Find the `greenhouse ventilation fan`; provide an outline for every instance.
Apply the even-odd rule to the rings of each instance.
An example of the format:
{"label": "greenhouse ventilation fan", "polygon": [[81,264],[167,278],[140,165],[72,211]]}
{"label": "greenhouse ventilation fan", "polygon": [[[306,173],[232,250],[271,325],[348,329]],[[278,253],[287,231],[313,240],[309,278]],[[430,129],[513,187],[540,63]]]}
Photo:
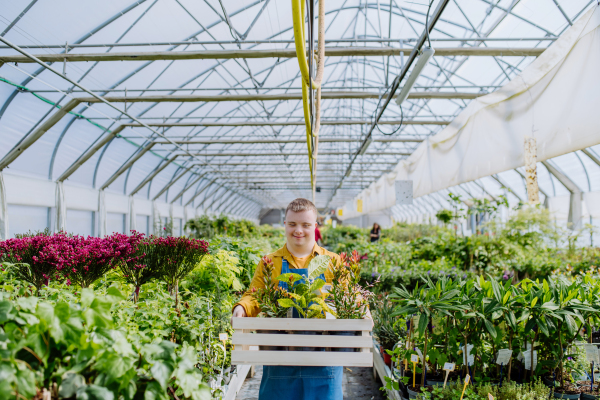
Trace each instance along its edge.
{"label": "greenhouse ventilation fan", "polygon": [[396,100],[396,103],[400,106],[405,101],[413,87],[417,79],[420,75],[422,71],[429,61],[434,54],[435,50],[426,46],[422,51],[420,56],[416,64],[408,78]]}

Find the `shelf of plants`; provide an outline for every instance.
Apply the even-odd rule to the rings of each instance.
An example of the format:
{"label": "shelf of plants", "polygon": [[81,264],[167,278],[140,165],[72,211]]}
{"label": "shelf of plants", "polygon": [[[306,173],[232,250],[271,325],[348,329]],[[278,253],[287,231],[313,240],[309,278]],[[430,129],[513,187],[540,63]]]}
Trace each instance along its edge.
{"label": "shelf of plants", "polygon": [[[600,302],[600,248],[577,246],[577,235],[558,229],[544,209],[518,209],[503,225],[488,224],[476,235],[465,237],[452,230],[428,225],[399,225],[383,230],[380,243],[368,243],[368,231],[351,227],[323,228],[324,244],[335,253],[359,249],[337,259],[316,259],[307,275],[286,274],[273,278],[273,262],[260,256],[271,253],[285,243],[282,230],[224,218],[198,218],[187,225],[197,239],[115,234],[100,239],[42,232],[0,242],[0,398],[54,399],[69,398],[133,399],[137,398],[234,399],[252,363],[267,364],[269,352],[296,365],[324,349],[345,365],[393,365],[386,377],[379,371],[389,391],[407,398],[483,400],[490,394],[497,400],[539,400],[553,397],[593,399],[598,397]],[[250,291],[260,307],[259,317],[231,322],[231,309],[249,287],[257,264],[264,268],[264,288]],[[367,342],[369,309],[373,312],[375,348]],[[330,262],[331,287],[316,278]],[[338,319],[322,318],[328,313]],[[471,382],[463,385],[467,373]]]}
{"label": "shelf of plants", "polygon": [[0,282],[0,398],[53,399],[63,398],[130,399],[141,397],[193,399],[234,398],[248,372],[248,367],[234,368],[230,364],[231,342],[227,337],[232,333],[229,321],[234,292],[243,288],[239,279],[245,279],[241,266],[255,263],[259,252],[227,238],[213,240],[209,255],[208,242],[196,239],[116,234],[100,239],[42,232],[0,242],[1,271]]}

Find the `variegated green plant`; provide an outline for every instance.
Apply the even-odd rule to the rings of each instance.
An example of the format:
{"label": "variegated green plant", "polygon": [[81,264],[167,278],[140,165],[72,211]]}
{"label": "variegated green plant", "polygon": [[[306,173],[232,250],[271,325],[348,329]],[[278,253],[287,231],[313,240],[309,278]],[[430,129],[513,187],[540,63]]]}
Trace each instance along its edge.
{"label": "variegated green plant", "polygon": [[307,276],[303,276],[296,273],[291,273],[281,274],[277,279],[288,284],[288,292],[291,298],[289,299],[278,299],[279,305],[285,308],[295,308],[303,318],[325,318],[325,312],[334,313],[326,304],[324,299],[328,294],[322,295],[321,288],[327,283],[318,277],[327,270],[332,257],[326,255],[320,255],[313,258],[309,264]]}

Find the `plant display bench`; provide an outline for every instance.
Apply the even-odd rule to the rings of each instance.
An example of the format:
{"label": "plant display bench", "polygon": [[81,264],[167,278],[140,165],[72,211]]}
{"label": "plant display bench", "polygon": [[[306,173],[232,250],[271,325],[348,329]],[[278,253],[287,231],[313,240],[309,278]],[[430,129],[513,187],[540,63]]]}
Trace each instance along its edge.
{"label": "plant display bench", "polygon": [[[386,386],[386,381],[384,377],[393,378],[391,370],[385,363],[377,345],[374,345],[372,350],[373,352],[374,363],[373,370],[374,378],[380,377],[379,378],[383,386]],[[390,390],[386,389],[386,394],[387,392],[389,398],[395,400],[402,400],[403,398],[400,392],[395,390]]]}
{"label": "plant display bench", "polygon": [[[263,365],[298,366],[339,366],[372,367],[373,363],[371,328],[372,320],[310,319],[288,318],[232,318],[232,326],[235,331],[232,338],[232,342],[235,346],[231,358],[232,364],[240,365],[244,364]],[[256,350],[256,346],[279,346],[282,351],[262,350]],[[300,347],[310,347],[320,351],[299,351],[293,350]],[[334,351],[338,349],[346,351]]]}

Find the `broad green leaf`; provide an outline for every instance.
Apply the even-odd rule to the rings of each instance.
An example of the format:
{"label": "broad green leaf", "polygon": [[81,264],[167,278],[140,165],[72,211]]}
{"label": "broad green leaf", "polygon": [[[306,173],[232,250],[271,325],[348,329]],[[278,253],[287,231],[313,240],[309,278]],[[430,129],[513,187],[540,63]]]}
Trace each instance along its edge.
{"label": "broad green leaf", "polygon": [[170,363],[160,362],[156,362],[150,369],[152,376],[161,386],[165,391],[167,388],[167,383],[171,376],[174,370],[174,366]]}
{"label": "broad green leaf", "polygon": [[[287,274],[282,274],[277,277],[278,280],[289,284],[291,283],[294,285],[298,283],[304,279],[304,277],[296,273],[285,273]],[[291,281],[290,283],[290,279],[291,277]]]}
{"label": "broad green leaf", "polygon": [[532,309],[533,308],[537,302],[539,298],[537,297],[536,297],[532,300],[531,305]]}
{"label": "broad green leaf", "polygon": [[13,306],[11,302],[7,301],[1,301],[0,304],[0,324],[5,322],[16,317],[16,311]]}
{"label": "broad green leaf", "polygon": [[144,400],[169,400],[169,397],[166,392],[160,385],[157,381],[152,381],[147,384],[144,394]]}
{"label": "broad green leaf", "polygon": [[110,302],[115,303],[122,300],[124,300],[127,298],[115,287],[112,286],[108,288],[106,297]]}
{"label": "broad green leaf", "polygon": [[73,397],[76,393],[78,388],[86,384],[85,379],[82,375],[69,371],[63,375],[61,384],[59,388],[59,394],[58,392],[60,398],[69,398]]}
{"label": "broad green leaf", "polygon": [[114,400],[114,395],[111,391],[104,387],[95,385],[86,385],[78,388],[77,393],[77,400]]}
{"label": "broad green leaf", "polygon": [[571,335],[572,335],[578,330],[577,325],[575,321],[572,316],[568,315],[565,315],[565,321],[567,324],[568,330]]}
{"label": "broad green leaf", "polygon": [[331,259],[330,255],[316,255],[310,262],[308,266],[308,276],[309,280],[313,280],[326,271]]}
{"label": "broad green leaf", "polygon": [[493,324],[489,320],[485,319],[484,322],[485,325],[487,330],[494,339],[496,338],[497,334],[496,330]]}
{"label": "broad green leaf", "polygon": [[24,310],[34,312],[37,304],[38,299],[35,297],[21,297],[17,299],[17,303],[23,311]]}
{"label": "broad green leaf", "polygon": [[293,307],[297,304],[291,299],[278,299],[278,301],[279,305],[286,308]]}

